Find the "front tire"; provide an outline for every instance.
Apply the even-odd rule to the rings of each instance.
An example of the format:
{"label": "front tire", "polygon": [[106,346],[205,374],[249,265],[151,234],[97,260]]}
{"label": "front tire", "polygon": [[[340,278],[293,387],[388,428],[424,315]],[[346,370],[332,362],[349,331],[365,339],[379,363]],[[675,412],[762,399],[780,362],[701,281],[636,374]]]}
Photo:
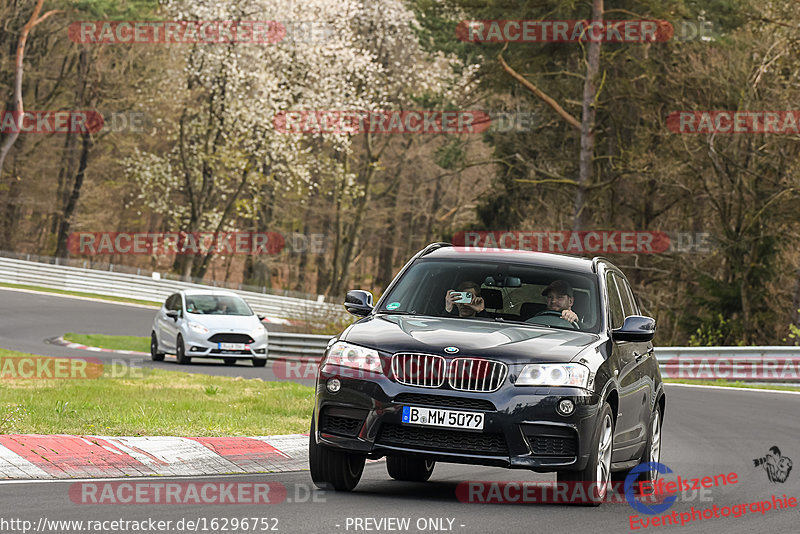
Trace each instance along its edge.
{"label": "front tire", "polygon": [[263,367],[267,364],[267,359],[265,358],[263,359],[252,359],[253,367]]}
{"label": "front tire", "polygon": [[424,482],[428,480],[431,476],[435,466],[435,460],[419,457],[397,456],[386,456],[386,465],[388,473],[393,479],[401,481]]}
{"label": "front tire", "polygon": [[325,490],[332,489],[336,491],[352,491],[358,483],[363,473],[366,457],[364,456],[328,448],[316,443],[314,418],[312,418],[311,430],[309,436],[309,466],[313,483],[319,488]]}
{"label": "front tire", "polygon": [[575,485],[582,484],[586,500],[574,502],[587,506],[599,506],[607,496],[611,478],[611,455],[613,448],[614,422],[610,405],[605,401],[598,415],[598,423],[592,441],[592,449],[586,467],[581,471],[570,471],[558,472],[557,477],[558,484],[569,483],[569,492],[578,495]]}
{"label": "front tire", "polygon": [[191,364],[191,357],[186,356],[185,351],[185,347],[183,339],[181,335],[178,335],[176,342],[176,358],[178,364]]}
{"label": "front tire", "polygon": [[[640,489],[645,482],[651,489],[659,477],[659,472],[654,464],[660,462],[662,427],[662,416],[660,407],[657,406],[651,415],[648,430],[648,438],[639,463],[651,463],[651,469],[647,471],[639,473],[638,478],[638,482],[634,486],[634,491],[640,494]],[[624,483],[628,475],[630,470],[625,470],[613,473],[613,479]]]}
{"label": "front tire", "polygon": [[159,352],[158,347],[158,341],[155,332],[152,332],[151,335],[150,352],[152,361],[163,361],[165,357],[165,353]]}

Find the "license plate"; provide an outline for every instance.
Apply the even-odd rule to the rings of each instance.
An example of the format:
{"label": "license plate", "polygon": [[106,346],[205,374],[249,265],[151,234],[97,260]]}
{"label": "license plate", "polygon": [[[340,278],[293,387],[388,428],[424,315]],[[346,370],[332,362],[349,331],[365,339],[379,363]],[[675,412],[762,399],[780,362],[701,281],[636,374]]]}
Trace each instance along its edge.
{"label": "license plate", "polygon": [[468,412],[408,406],[404,406],[402,414],[402,422],[407,424],[429,426],[478,430],[483,430],[484,426],[484,414],[476,412]]}
{"label": "license plate", "polygon": [[218,349],[221,350],[244,350],[245,346],[245,344],[241,343],[218,343]]}

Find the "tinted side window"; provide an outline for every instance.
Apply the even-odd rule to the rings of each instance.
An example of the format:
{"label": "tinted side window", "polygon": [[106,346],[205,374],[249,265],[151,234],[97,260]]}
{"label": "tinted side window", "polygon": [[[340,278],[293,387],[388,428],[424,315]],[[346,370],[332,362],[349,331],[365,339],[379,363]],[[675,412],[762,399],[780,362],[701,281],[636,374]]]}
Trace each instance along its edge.
{"label": "tinted side window", "polygon": [[608,298],[611,326],[613,330],[621,327],[624,321],[624,313],[621,300],[618,289],[616,280],[612,273],[608,273],[606,276],[606,281],[608,292]]}
{"label": "tinted side window", "polygon": [[628,283],[622,278],[616,275],[614,275],[620,295],[622,303],[623,311],[625,317],[632,315],[639,315],[639,311]]}
{"label": "tinted side window", "polygon": [[176,311],[180,309],[180,296],[177,294],[172,294],[167,300],[165,306],[167,310],[174,310]]}

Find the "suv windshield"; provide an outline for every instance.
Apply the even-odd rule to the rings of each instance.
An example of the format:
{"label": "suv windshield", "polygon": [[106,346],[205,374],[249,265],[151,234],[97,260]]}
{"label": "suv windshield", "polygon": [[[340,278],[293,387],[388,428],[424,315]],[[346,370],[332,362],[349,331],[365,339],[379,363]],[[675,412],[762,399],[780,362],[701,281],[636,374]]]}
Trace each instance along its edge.
{"label": "suv windshield", "polygon": [[[595,276],[540,266],[512,263],[423,259],[415,262],[386,296],[378,311],[388,313],[407,313],[443,317],[458,317],[458,310],[446,311],[445,300],[448,291],[471,286],[482,300],[485,310],[477,316],[482,317],[597,333],[600,328],[600,312],[597,283]],[[549,286],[572,292],[571,310],[580,318],[576,326],[558,317],[561,313],[548,308],[548,298],[542,294]]]}
{"label": "suv windshield", "polygon": [[193,314],[214,315],[225,315],[246,316],[254,314],[245,301],[238,297],[223,295],[188,295],[186,298],[186,311]]}

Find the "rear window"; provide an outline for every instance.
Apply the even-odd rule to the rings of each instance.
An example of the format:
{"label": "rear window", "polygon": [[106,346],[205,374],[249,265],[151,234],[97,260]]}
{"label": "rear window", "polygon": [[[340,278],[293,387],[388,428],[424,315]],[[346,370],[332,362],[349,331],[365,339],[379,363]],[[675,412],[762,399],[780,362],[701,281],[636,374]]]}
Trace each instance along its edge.
{"label": "rear window", "polygon": [[[547,309],[547,298],[541,294],[552,282],[560,280],[572,287],[573,301],[571,308],[579,317],[579,330],[599,333],[600,321],[598,291],[595,277],[576,272],[524,264],[470,261],[437,260],[423,259],[414,263],[382,301],[379,311],[389,313],[408,313],[444,317],[454,316],[445,310],[445,297],[449,290],[458,290],[465,283],[471,282],[479,286],[485,309],[484,317],[491,319],[501,318],[506,321],[536,323]],[[559,325],[550,321],[540,321],[539,324]]]}

